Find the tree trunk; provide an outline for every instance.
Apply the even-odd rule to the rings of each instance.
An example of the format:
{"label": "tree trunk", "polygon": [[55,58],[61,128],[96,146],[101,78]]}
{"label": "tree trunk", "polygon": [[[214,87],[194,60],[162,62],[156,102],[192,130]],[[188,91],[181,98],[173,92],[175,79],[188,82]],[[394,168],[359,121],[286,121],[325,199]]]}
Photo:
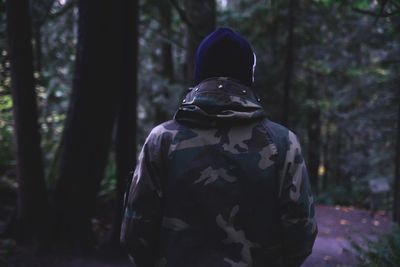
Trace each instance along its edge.
{"label": "tree trunk", "polygon": [[57,241],[60,245],[78,252],[91,247],[93,240],[91,228],[91,223],[100,182],[103,177],[108,155],[111,136],[116,110],[117,92],[115,88],[120,75],[118,67],[120,63],[118,38],[121,30],[119,23],[119,12],[120,2],[78,0],[78,7],[79,12],[77,53],[73,88],[63,136],[63,146],[60,161],[60,175],[55,194],[56,224]]}
{"label": "tree trunk", "polygon": [[121,57],[119,95],[119,108],[117,112],[116,131],[116,154],[117,196],[113,226],[111,237],[111,243],[114,248],[119,248],[119,241],[122,219],[124,193],[129,180],[135,167],[136,155],[137,110],[137,75],[138,71],[137,67],[138,57],[138,27],[139,9],[137,0],[123,0],[122,11],[121,9],[122,26],[121,47],[119,56]]}
{"label": "tree trunk", "polygon": [[15,135],[16,139],[17,175],[19,184],[18,191],[18,213],[17,217],[18,225],[18,238],[22,241],[26,241],[32,238],[43,238],[47,228],[46,225],[48,217],[48,203],[45,184],[38,122],[37,121],[38,117],[33,69],[32,34],[28,0],[6,0],[7,27],[9,51],[9,56],[11,67],[11,83],[13,104]]}
{"label": "tree trunk", "polygon": [[[171,82],[175,81],[174,80],[174,65],[172,53],[172,44],[168,40],[164,39],[161,44],[162,58],[162,67],[161,72],[162,76]],[[171,5],[164,1],[160,1],[158,5],[160,16],[160,20],[162,27],[162,31],[164,32],[164,36],[171,37],[172,35],[172,18]]]}
{"label": "tree trunk", "polygon": [[[397,130],[395,158],[395,164],[394,183],[394,187],[393,192],[394,190],[393,211],[393,220],[400,226],[400,103],[400,85],[399,87],[400,79],[400,75],[397,78],[397,103],[398,107],[397,126]],[[398,28],[400,27],[400,16],[395,16],[392,21],[393,27]],[[396,37],[397,41],[400,41],[399,37]]]}
{"label": "tree trunk", "polygon": [[[400,226],[400,104],[398,108],[397,129],[396,152],[395,155],[395,175],[394,180],[395,178],[394,187],[394,208],[393,213],[394,221],[398,223]],[[399,91],[399,100],[400,98],[400,89]]]}
{"label": "tree trunk", "polygon": [[308,108],[308,123],[307,127],[308,139],[308,151],[307,149],[308,157],[308,168],[310,177],[310,181],[314,192],[317,193],[318,191],[318,180],[319,176],[318,171],[320,163],[321,134],[320,110],[316,102],[316,93],[315,95],[316,88],[312,86],[311,81],[308,86],[307,93],[307,100],[312,101],[312,105]]}
{"label": "tree trunk", "polygon": [[187,28],[188,28],[187,43],[186,66],[186,80],[185,82],[188,86],[193,85],[194,72],[195,58],[195,53],[199,44],[203,38],[214,30],[216,25],[216,7],[215,0],[206,0],[202,1],[194,0],[185,0],[185,8],[188,19],[190,23]]}
{"label": "tree trunk", "polygon": [[318,179],[319,181],[319,176],[318,172],[320,163],[320,149],[321,145],[320,126],[320,112],[318,108],[311,111],[308,118],[309,122],[308,129],[308,141],[309,139],[308,148],[308,167],[310,178],[311,184],[314,192],[317,193],[319,185]]}
{"label": "tree trunk", "polygon": [[342,155],[341,157],[343,143],[341,131],[342,131],[338,125],[337,124],[338,130],[337,128],[334,144],[333,149],[332,149],[334,157],[333,156],[334,168],[334,177],[336,185],[342,185],[342,178],[343,174],[341,169],[342,161]]}
{"label": "tree trunk", "polygon": [[292,86],[293,73],[294,57],[294,25],[295,21],[294,14],[295,4],[296,0],[289,0],[288,13],[288,29],[286,45],[285,73],[284,88],[283,110],[282,119],[281,123],[287,127],[289,123],[290,105],[290,93]]}
{"label": "tree trunk", "polygon": [[[161,44],[161,57],[162,61],[161,64],[160,75],[171,84],[174,80],[174,63],[173,59],[172,46],[170,42],[163,37]],[[157,2],[160,17],[161,31],[163,32],[163,36],[168,37],[172,36],[172,17],[171,6],[168,2],[164,1]],[[165,109],[164,105],[155,105],[155,124],[158,124],[168,120],[168,114]],[[163,88],[162,94],[165,99],[169,99],[170,95],[169,96],[168,88]]]}
{"label": "tree trunk", "polygon": [[322,138],[324,140],[323,143],[322,148],[323,152],[323,163],[324,169],[322,185],[322,191],[326,191],[328,186],[331,168],[330,155],[329,156],[330,150],[330,137],[331,135],[329,127],[329,122],[327,122],[327,118],[325,117],[323,121],[326,129],[325,134]]}

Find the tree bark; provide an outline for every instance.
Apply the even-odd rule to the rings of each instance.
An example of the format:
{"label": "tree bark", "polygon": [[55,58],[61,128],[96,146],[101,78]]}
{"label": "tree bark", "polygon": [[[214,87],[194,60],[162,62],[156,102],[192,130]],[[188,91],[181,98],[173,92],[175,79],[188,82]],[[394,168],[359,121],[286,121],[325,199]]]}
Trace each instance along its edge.
{"label": "tree bark", "polygon": [[[393,219],[399,226],[400,224],[400,105],[398,104],[400,101],[400,88],[399,84],[400,80],[400,76],[398,76],[397,79],[397,102],[398,106],[397,125],[396,147],[395,156],[395,165],[394,182],[394,186],[393,213]],[[393,21],[392,22],[394,27],[397,28],[400,26],[400,17],[396,16],[398,17],[393,17]],[[397,41],[399,41],[399,38],[397,37]]]}
{"label": "tree bark", "polygon": [[320,163],[321,134],[320,110],[316,102],[316,94],[315,92],[316,88],[312,86],[311,81],[308,86],[307,93],[307,97],[308,101],[312,101],[311,105],[308,109],[308,114],[307,119],[308,123],[307,127],[308,139],[308,147],[307,151],[308,155],[308,168],[310,177],[310,181],[314,192],[318,194],[318,182],[319,176],[318,172]]}
{"label": "tree bark", "polygon": [[[398,108],[397,129],[396,151],[395,156],[395,171],[394,180],[395,178],[394,187],[394,200],[393,217],[394,221],[398,223],[400,226],[400,104]],[[400,100],[400,89],[399,92],[399,97],[398,97]]]}
{"label": "tree bark", "polygon": [[326,129],[325,134],[322,138],[323,142],[322,148],[323,152],[322,151],[323,157],[323,161],[324,171],[322,185],[322,191],[326,191],[327,190],[330,174],[331,169],[330,156],[329,154],[330,150],[330,140],[331,135],[329,127],[329,122],[326,122],[327,118],[325,117],[323,121]]}
{"label": "tree bark", "polygon": [[9,56],[11,67],[11,82],[13,105],[14,121],[17,161],[17,175],[19,184],[18,191],[18,212],[17,217],[18,227],[18,237],[20,241],[27,241],[32,238],[38,239],[42,239],[45,235],[48,216],[48,203],[45,184],[39,130],[34,77],[33,74],[33,60],[31,20],[29,10],[29,0],[23,0],[17,1],[11,0],[6,0],[7,27],[9,51]]}
{"label": "tree bark", "polygon": [[342,159],[342,154],[341,156],[342,151],[343,141],[340,127],[337,125],[338,128],[334,141],[333,140],[334,145],[332,148],[333,153],[334,157],[333,156],[334,170],[334,178],[336,185],[342,185],[342,178],[343,174],[341,169]]}
{"label": "tree bark", "polygon": [[[161,44],[162,58],[162,65],[161,72],[162,76],[171,82],[175,81],[174,80],[174,65],[172,53],[172,45],[169,41],[164,39]],[[164,1],[160,1],[158,5],[160,16],[160,20],[162,27],[163,35],[168,37],[172,37],[172,18],[171,5]]]}
{"label": "tree bark", "polygon": [[308,168],[310,176],[310,181],[314,192],[318,194],[319,180],[319,176],[320,154],[321,141],[320,128],[320,113],[319,109],[314,109],[310,111],[308,119],[309,121],[308,130]]}
{"label": "tree bark", "polygon": [[77,53],[73,86],[63,137],[63,147],[60,160],[60,175],[56,190],[55,198],[57,242],[63,247],[79,252],[86,249],[90,249],[94,241],[91,229],[91,220],[93,215],[100,182],[103,177],[110,145],[112,130],[116,112],[117,92],[115,88],[119,78],[118,66],[120,62],[119,51],[119,44],[118,39],[121,28],[118,22],[120,15],[118,11],[121,2],[78,0],[78,7],[79,12]]}
{"label": "tree bark", "polygon": [[122,30],[120,55],[121,61],[120,69],[119,102],[119,108],[117,112],[116,131],[116,164],[117,186],[117,196],[113,226],[111,237],[111,243],[114,248],[119,248],[119,241],[122,219],[123,205],[124,195],[128,182],[135,167],[136,155],[137,110],[137,76],[138,70],[137,66],[138,58],[138,28],[139,8],[137,0],[123,0],[121,14]]}
{"label": "tree bark", "polygon": [[285,71],[284,88],[283,86],[284,91],[283,108],[282,119],[281,123],[287,127],[289,123],[290,105],[290,94],[292,86],[293,73],[294,57],[294,27],[295,20],[294,16],[295,2],[297,0],[289,0],[288,13],[288,29],[286,45]]}
{"label": "tree bark", "polygon": [[216,7],[215,0],[206,0],[202,1],[194,0],[185,0],[185,8],[188,20],[190,21],[190,25],[187,25],[188,32],[187,39],[186,67],[185,82],[187,86],[193,85],[194,72],[195,58],[195,53],[199,44],[203,38],[214,30],[216,25]]}
{"label": "tree bark", "polygon": [[[163,38],[161,45],[161,67],[159,73],[170,85],[174,80],[174,65],[172,47],[171,42]],[[172,36],[172,17],[171,6],[168,2],[164,1],[157,2],[157,7],[160,15],[160,19],[161,31],[163,32],[163,36],[167,36],[168,37]],[[168,114],[165,109],[164,105],[155,105],[155,124],[159,124],[168,120]],[[161,93],[165,99],[169,99],[170,95],[169,96],[168,88],[163,88],[163,90]]]}

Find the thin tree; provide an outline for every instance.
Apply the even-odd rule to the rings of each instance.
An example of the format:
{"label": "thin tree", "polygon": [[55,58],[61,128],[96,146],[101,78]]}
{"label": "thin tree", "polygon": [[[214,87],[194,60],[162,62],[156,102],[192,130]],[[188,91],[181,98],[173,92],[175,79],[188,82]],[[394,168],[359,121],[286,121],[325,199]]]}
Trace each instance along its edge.
{"label": "thin tree", "polygon": [[[394,198],[393,217],[394,221],[398,223],[400,226],[400,104],[398,108],[397,129],[396,151],[395,156],[395,171],[394,180],[395,178],[394,187]],[[399,95],[398,99],[400,99],[400,89],[398,95]]]}
{"label": "thin tree", "polygon": [[187,39],[186,66],[186,79],[185,83],[188,85],[192,85],[194,75],[195,53],[198,46],[203,38],[214,30],[216,25],[216,5],[215,0],[206,0],[202,1],[192,0],[185,0],[185,5],[186,23],[188,31]]}
{"label": "thin tree", "polygon": [[98,190],[106,166],[115,116],[118,91],[117,85],[119,77],[120,49],[118,39],[120,28],[119,21],[121,1],[97,1],[79,0],[78,5],[79,14],[78,25],[78,39],[73,88],[62,141],[63,143],[60,161],[60,175],[55,194],[56,225],[57,241],[68,249],[71,248],[79,252],[85,249],[90,248],[94,241],[91,229],[91,220],[94,213]]}
{"label": "thin tree", "polygon": [[[395,222],[400,225],[400,105],[398,105],[397,126],[397,130],[395,158],[395,162],[394,185],[394,197],[393,214],[393,218]],[[399,16],[397,16],[393,18],[393,23],[394,27],[398,28],[400,25],[400,20]],[[400,88],[398,85],[400,81],[400,78],[398,78],[396,83],[394,84],[397,84],[397,103],[399,103],[400,101]],[[398,12],[400,11],[400,7],[397,11]],[[398,41],[398,36],[397,39]]]}
{"label": "thin tree", "polygon": [[318,185],[320,159],[321,141],[321,126],[320,109],[317,102],[316,89],[312,84],[312,80],[311,78],[307,88],[307,99],[310,104],[307,111],[307,124],[308,146],[307,152],[308,156],[308,169],[310,177],[310,181],[312,185],[314,193],[317,193],[319,184]]}
{"label": "thin tree", "polygon": [[295,10],[296,0],[289,0],[288,7],[288,19],[286,47],[285,69],[284,86],[283,85],[284,92],[283,107],[283,111],[281,123],[287,127],[289,122],[290,106],[290,92],[292,87],[294,58],[294,44]]}
{"label": "thin tree", "polygon": [[161,42],[162,64],[161,72],[162,76],[171,82],[175,81],[174,80],[174,64],[173,57],[172,46],[171,42],[165,39],[172,35],[172,13],[171,6],[168,2],[164,1],[158,1],[158,8],[160,15],[160,20],[162,27],[163,36],[165,36]]}
{"label": "thin tree", "polygon": [[33,61],[32,42],[31,20],[29,10],[29,0],[23,0],[17,1],[11,0],[6,0],[7,27],[9,56],[11,68],[11,86],[12,92],[16,148],[18,188],[18,206],[17,223],[18,227],[17,231],[19,240],[26,241],[32,238],[39,239],[45,236],[45,232],[48,212],[48,203],[44,178],[43,164],[38,121],[38,115],[36,102],[35,83],[33,73]]}
{"label": "thin tree", "polygon": [[[161,67],[159,73],[160,76],[166,80],[169,85],[174,81],[174,66],[172,46],[171,42],[167,39],[172,35],[172,15],[171,4],[166,1],[157,1],[157,8],[159,12],[160,18],[160,22],[162,35],[161,48]],[[162,105],[155,105],[155,124],[161,123],[169,119],[168,114],[165,109]],[[165,99],[168,99],[170,95],[169,94],[167,86],[163,89],[162,94]]]}

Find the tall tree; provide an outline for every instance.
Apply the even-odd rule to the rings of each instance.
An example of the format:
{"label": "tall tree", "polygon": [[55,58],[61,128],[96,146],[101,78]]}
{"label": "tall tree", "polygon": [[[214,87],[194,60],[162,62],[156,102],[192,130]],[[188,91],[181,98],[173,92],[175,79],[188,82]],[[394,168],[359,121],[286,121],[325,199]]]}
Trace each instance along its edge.
{"label": "tall tree", "polygon": [[186,85],[192,85],[193,81],[194,74],[195,54],[197,48],[201,41],[204,37],[215,29],[216,23],[216,7],[215,0],[206,0],[202,1],[192,0],[185,0],[185,9],[187,17],[186,22],[188,30],[187,40],[186,69]]}
{"label": "tall tree", "polygon": [[116,134],[115,138],[116,142],[116,164],[117,186],[117,197],[111,240],[114,248],[118,248],[120,233],[120,229],[122,221],[122,210],[124,195],[128,180],[131,179],[131,171],[135,168],[136,148],[137,116],[137,75],[138,71],[137,67],[138,57],[138,25],[139,11],[138,0],[122,0],[121,9],[121,21],[120,52],[118,55],[122,61],[118,68],[120,73],[118,89],[118,99],[119,107],[117,111],[116,130]]}
{"label": "tall tree", "polygon": [[282,119],[281,123],[287,127],[289,122],[290,102],[290,92],[292,87],[293,81],[293,76],[294,54],[294,38],[295,16],[296,0],[289,0],[288,5],[287,41],[286,40],[285,70],[284,83],[283,90],[284,88],[283,110]]}
{"label": "tall tree", "polygon": [[39,129],[37,120],[38,116],[36,101],[35,85],[33,73],[33,60],[31,23],[28,0],[15,1],[11,0],[6,0],[7,26],[9,56],[11,67],[11,81],[13,105],[16,146],[17,150],[17,175],[19,184],[18,205],[18,213],[17,218],[19,239],[25,241],[31,238],[36,238],[43,237],[46,226],[48,211],[48,206],[44,176]]}
{"label": "tall tree", "polygon": [[[174,80],[174,66],[172,45],[168,38],[171,38],[172,34],[172,12],[170,3],[166,1],[156,1],[157,8],[159,12],[160,18],[160,22],[162,35],[161,48],[161,61],[160,76],[168,82],[165,84],[171,84]],[[168,114],[166,111],[164,106],[160,105],[155,105],[155,123],[158,124],[168,120]],[[166,85],[162,90],[163,98],[168,99],[170,98],[169,91]]]}
{"label": "tall tree", "polygon": [[114,120],[116,112],[117,92],[116,88],[120,75],[118,67],[120,63],[118,38],[121,27],[118,22],[120,14],[119,9],[121,1],[112,2],[108,1],[95,1],[79,0],[78,5],[79,15],[77,52],[73,88],[63,135],[63,147],[60,162],[60,175],[55,194],[56,225],[58,240],[61,244],[79,251],[90,247],[93,241],[91,227],[91,219],[94,212],[96,198],[100,182],[103,176],[108,154]]}
{"label": "tall tree", "polygon": [[171,42],[165,39],[172,36],[172,13],[171,6],[168,2],[164,1],[158,1],[158,8],[160,15],[160,21],[162,28],[163,35],[164,37],[161,43],[161,56],[162,60],[161,65],[162,63],[161,72],[162,76],[171,82],[175,81],[174,80],[174,64],[173,57],[172,46]]}
{"label": "tall tree", "polygon": [[[398,107],[397,118],[397,128],[396,141],[395,162],[394,189],[394,194],[393,217],[394,221],[400,225],[400,104],[399,106],[400,98],[400,78],[397,71],[397,79],[395,79],[395,84],[398,84],[394,87],[397,89],[397,94],[394,103],[397,103]],[[392,22],[394,27],[397,28],[400,26],[400,16],[394,16]],[[397,6],[396,12],[400,12],[400,6]],[[396,36],[397,43],[399,40],[400,34]],[[399,51],[399,46],[397,49],[397,54]],[[396,70],[399,70],[398,66]]]}
{"label": "tall tree", "polygon": [[317,101],[316,92],[317,88],[313,86],[312,80],[311,78],[307,88],[307,102],[309,103],[307,113],[307,124],[308,146],[307,152],[308,156],[308,169],[313,190],[316,194],[318,191],[318,180],[319,176],[318,171],[320,163],[321,137],[321,127],[320,110]]}
{"label": "tall tree", "polygon": [[[394,221],[396,221],[400,226],[400,104],[398,108],[397,129],[396,151],[395,156],[395,173],[394,180],[395,178],[394,189],[394,207],[393,212],[394,216]],[[400,90],[399,88],[398,98],[400,101]]]}

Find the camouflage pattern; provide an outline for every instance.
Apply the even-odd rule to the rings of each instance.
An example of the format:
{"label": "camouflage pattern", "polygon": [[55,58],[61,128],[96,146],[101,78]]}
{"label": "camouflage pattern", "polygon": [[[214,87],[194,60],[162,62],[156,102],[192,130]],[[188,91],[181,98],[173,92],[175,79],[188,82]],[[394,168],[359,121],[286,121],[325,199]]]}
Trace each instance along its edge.
{"label": "camouflage pattern", "polygon": [[252,90],[231,79],[223,78],[214,78],[205,81],[189,91],[173,119],[154,128],[149,135],[141,151],[126,200],[125,213],[122,226],[121,241],[137,266],[189,267],[232,267],[299,266],[311,252],[317,231],[314,215],[313,197],[299,142],[295,134],[284,127],[267,119],[264,111]]}

